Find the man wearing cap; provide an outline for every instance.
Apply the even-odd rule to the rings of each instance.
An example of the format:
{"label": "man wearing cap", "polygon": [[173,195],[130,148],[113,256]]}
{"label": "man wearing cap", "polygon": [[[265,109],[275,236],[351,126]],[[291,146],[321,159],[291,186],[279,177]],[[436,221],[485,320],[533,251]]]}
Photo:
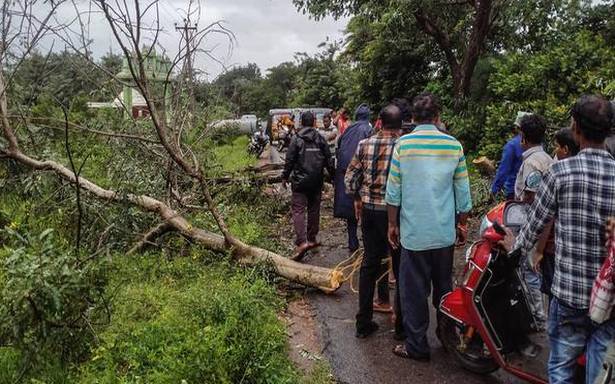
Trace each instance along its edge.
{"label": "man wearing cap", "polygon": [[521,135],[517,132],[522,118],[531,113],[526,112],[518,112],[514,123],[513,132],[517,133],[517,135],[506,143],[504,147],[501,160],[495,178],[493,182],[491,192],[495,196],[503,187],[507,200],[512,200],[515,196],[515,186],[517,174],[521,165],[523,150],[521,144]]}
{"label": "man wearing cap", "polygon": [[355,116],[355,122],[342,132],[340,128],[340,135],[337,143],[336,156],[337,165],[335,177],[334,214],[335,217],[345,219],[347,225],[348,241],[348,249],[351,254],[359,248],[359,242],[357,234],[358,228],[358,223],[354,207],[354,196],[346,192],[344,179],[347,169],[356,151],[359,142],[364,139],[369,137],[373,134],[373,130],[369,122],[370,110],[368,104],[362,104],[356,109]]}

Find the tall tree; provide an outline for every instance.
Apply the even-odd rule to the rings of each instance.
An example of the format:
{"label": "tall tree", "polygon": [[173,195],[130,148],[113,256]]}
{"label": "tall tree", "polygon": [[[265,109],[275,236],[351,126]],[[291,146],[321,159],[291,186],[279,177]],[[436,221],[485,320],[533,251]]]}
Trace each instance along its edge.
{"label": "tall tree", "polygon": [[469,95],[471,89],[473,76],[479,59],[490,50],[495,51],[507,48],[504,40],[513,37],[532,37],[538,38],[553,26],[545,21],[557,21],[565,19],[565,10],[574,9],[590,2],[583,0],[531,0],[514,2],[502,0],[455,0],[451,1],[433,0],[293,0],[294,4],[301,10],[319,18],[329,15],[336,17],[348,15],[365,17],[368,21],[379,20],[387,13],[396,12],[410,23],[407,27],[410,32],[421,31],[432,39],[435,43],[451,77],[455,99],[461,100]]}

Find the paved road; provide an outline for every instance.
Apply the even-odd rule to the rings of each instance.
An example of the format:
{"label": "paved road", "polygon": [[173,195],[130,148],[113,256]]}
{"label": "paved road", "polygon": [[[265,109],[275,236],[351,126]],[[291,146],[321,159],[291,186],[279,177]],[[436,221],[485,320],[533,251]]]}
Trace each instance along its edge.
{"label": "paved road", "polygon": [[[335,376],[340,383],[357,384],[438,383],[521,383],[509,375],[500,371],[488,376],[479,376],[460,369],[443,349],[437,340],[434,333],[435,324],[434,320],[435,314],[433,310],[429,340],[432,347],[432,363],[421,363],[398,358],[391,351],[396,342],[393,338],[393,328],[388,316],[381,314],[375,314],[375,319],[381,327],[378,333],[367,339],[358,339],[354,337],[354,316],[357,308],[358,296],[346,285],[337,292],[329,296],[316,292],[310,293],[308,297],[316,313],[325,355],[330,362]],[[340,248],[340,244],[345,244],[345,232],[343,223],[326,214],[331,211],[328,200],[323,207],[323,230],[319,238],[323,244],[321,253],[307,256],[306,262],[324,266],[333,266],[348,257],[346,249]]]}

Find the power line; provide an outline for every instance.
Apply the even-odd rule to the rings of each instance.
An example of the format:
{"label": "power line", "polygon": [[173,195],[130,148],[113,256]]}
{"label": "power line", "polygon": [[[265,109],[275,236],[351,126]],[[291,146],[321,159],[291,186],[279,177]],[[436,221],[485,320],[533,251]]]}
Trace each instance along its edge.
{"label": "power line", "polygon": [[193,60],[194,46],[193,48],[194,34],[197,30],[197,23],[191,24],[189,17],[183,19],[183,25],[179,25],[175,22],[175,30],[181,32],[182,38],[184,40],[186,49],[186,55],[182,70],[182,81],[185,81],[188,89],[189,103],[189,112],[191,116],[191,120],[193,120],[195,113],[194,81]]}

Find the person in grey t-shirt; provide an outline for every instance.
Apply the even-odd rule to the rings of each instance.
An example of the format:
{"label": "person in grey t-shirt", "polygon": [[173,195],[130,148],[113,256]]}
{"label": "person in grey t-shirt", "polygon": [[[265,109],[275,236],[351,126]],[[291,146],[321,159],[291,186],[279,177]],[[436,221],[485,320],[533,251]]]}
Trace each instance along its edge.
{"label": "person in grey t-shirt", "polygon": [[[543,146],[544,137],[547,127],[546,120],[537,114],[532,114],[521,118],[519,129],[521,133],[521,145],[524,150],[522,157],[522,163],[516,178],[515,189],[515,198],[528,203],[532,203],[543,176],[551,165],[555,162],[551,156],[544,151]],[[521,268],[523,275],[528,287],[529,294],[528,300],[536,321],[540,329],[544,329],[546,322],[546,316],[541,293],[542,280],[540,274],[531,268],[532,255],[525,255]]]}

